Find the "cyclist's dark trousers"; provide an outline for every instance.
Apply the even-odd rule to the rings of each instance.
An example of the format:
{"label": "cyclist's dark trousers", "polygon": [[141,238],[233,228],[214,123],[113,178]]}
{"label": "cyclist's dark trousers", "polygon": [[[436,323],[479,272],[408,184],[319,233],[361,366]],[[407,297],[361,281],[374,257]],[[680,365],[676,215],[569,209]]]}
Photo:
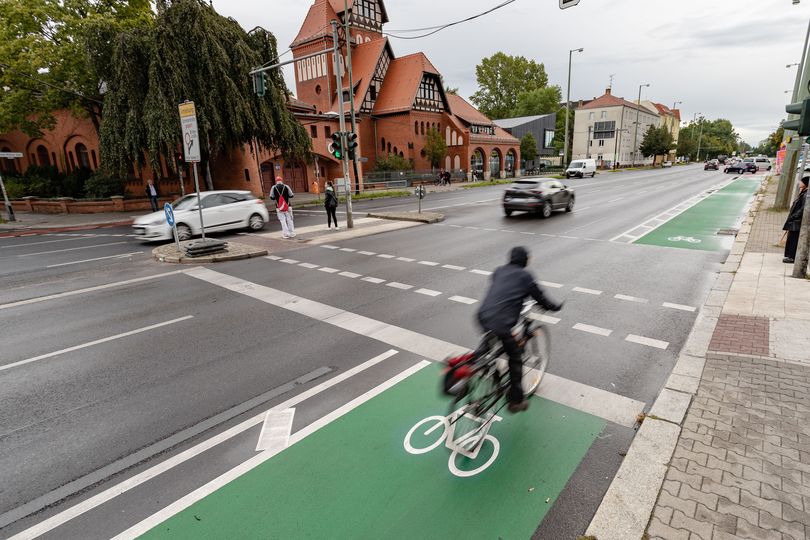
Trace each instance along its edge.
{"label": "cyclist's dark trousers", "polygon": [[523,401],[524,397],[522,386],[522,376],[523,366],[520,348],[515,340],[510,330],[504,331],[492,331],[501,341],[508,358],[508,362],[510,378],[510,388],[508,398],[510,402],[517,403]]}

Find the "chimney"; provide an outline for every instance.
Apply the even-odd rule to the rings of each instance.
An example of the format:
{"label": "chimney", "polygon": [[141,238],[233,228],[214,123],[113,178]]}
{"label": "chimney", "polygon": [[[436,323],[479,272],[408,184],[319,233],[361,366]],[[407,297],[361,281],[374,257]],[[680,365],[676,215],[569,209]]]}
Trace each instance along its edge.
{"label": "chimney", "polygon": [[611,89],[610,87],[606,89],[605,94],[606,95],[610,96],[611,94]]}

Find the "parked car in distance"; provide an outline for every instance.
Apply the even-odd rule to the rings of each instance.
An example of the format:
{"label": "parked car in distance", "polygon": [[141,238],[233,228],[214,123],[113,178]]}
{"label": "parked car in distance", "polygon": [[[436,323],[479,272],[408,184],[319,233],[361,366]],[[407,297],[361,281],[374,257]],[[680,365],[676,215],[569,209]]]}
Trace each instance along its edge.
{"label": "parked car in distance", "polygon": [[564,210],[568,212],[573,211],[575,200],[575,194],[572,189],[556,180],[526,180],[515,181],[504,193],[503,204],[504,213],[508,217],[515,211],[535,212],[545,218],[549,218],[554,210]]}
{"label": "parked car in distance", "polygon": [[581,178],[589,175],[594,177],[596,173],[596,161],[593,159],[579,159],[571,162],[565,172],[566,179],[575,176]]}
{"label": "parked car in distance", "polygon": [[746,161],[742,161],[734,164],[727,165],[724,170],[725,173],[736,173],[743,174],[746,172],[756,173],[758,169],[755,163]]}
{"label": "parked car in distance", "polygon": [[[261,230],[269,219],[269,212],[263,201],[255,197],[248,191],[219,191],[200,192],[203,221],[206,232],[214,232],[245,228],[253,230]],[[192,193],[174,201],[172,205],[179,240],[187,240],[201,232],[197,195]],[[168,226],[164,210],[135,218],[133,225],[133,232],[139,238],[146,241],[173,240],[172,227]]]}
{"label": "parked car in distance", "polygon": [[771,170],[772,165],[770,159],[761,156],[754,158],[754,162],[757,166],[759,170],[767,170],[767,171]]}
{"label": "parked car in distance", "polygon": [[665,161],[662,163],[662,167],[665,168],[669,168],[673,166],[673,163],[670,161]]}
{"label": "parked car in distance", "polygon": [[705,162],[704,166],[704,170],[719,170],[719,164],[718,160],[716,160],[712,159]]}

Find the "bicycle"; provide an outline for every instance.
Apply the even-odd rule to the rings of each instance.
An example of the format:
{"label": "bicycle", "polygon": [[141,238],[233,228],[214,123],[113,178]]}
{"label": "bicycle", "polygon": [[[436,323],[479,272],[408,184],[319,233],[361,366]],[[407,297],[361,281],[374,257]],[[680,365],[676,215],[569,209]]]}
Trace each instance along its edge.
{"label": "bicycle", "polygon": [[[487,435],[488,430],[497,414],[506,404],[509,386],[508,363],[502,345],[497,337],[488,332],[484,335],[476,352],[448,359],[445,374],[445,393],[454,397],[448,417],[448,427],[452,430],[447,442],[452,441],[454,447],[460,453],[474,459]],[[523,354],[523,372],[522,383],[524,394],[530,395],[538,388],[547,369],[550,358],[550,337],[547,329],[541,322],[541,313],[535,301],[526,301],[521,312],[519,320],[513,331]]]}

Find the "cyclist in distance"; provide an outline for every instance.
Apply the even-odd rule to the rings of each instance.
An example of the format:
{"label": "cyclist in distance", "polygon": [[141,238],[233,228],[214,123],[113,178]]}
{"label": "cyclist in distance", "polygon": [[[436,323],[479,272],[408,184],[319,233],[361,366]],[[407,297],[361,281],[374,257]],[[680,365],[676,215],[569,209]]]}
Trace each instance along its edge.
{"label": "cyclist in distance", "polygon": [[477,314],[478,320],[483,329],[490,332],[499,338],[508,357],[510,380],[509,400],[508,411],[515,413],[528,409],[528,402],[525,398],[522,387],[522,373],[523,369],[522,352],[512,333],[512,328],[517,324],[525,299],[531,297],[541,306],[548,310],[559,311],[563,304],[555,302],[546,296],[530,272],[526,270],[530,257],[528,250],[524,247],[518,246],[510,250],[509,263],[496,269],[492,276],[489,290]]}

